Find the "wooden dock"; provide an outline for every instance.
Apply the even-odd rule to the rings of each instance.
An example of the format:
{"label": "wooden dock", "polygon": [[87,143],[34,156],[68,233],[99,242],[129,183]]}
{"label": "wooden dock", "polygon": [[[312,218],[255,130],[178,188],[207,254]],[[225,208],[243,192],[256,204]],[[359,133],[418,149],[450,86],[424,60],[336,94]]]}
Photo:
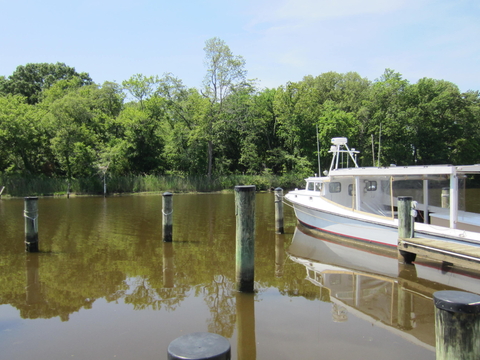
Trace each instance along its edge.
{"label": "wooden dock", "polygon": [[418,255],[423,258],[438,261],[465,268],[480,271],[480,246],[471,245],[464,243],[459,243],[455,242],[422,238],[399,238],[398,246],[398,250]]}

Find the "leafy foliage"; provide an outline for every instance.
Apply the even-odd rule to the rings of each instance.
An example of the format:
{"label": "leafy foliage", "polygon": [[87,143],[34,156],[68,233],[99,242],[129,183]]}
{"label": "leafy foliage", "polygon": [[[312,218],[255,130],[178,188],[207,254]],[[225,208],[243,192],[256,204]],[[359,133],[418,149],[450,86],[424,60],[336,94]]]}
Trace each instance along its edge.
{"label": "leafy foliage", "polygon": [[162,77],[137,74],[119,84],[109,81],[102,85],[94,84],[88,75],[63,64],[28,64],[20,67],[10,76],[0,76],[0,172],[6,175],[33,176],[48,178],[67,178],[72,185],[76,179],[94,179],[93,184],[104,174],[109,179],[132,176],[148,176],[207,177],[211,185],[224,176],[237,175],[286,176],[294,172],[294,178],[310,175],[317,171],[317,138],[323,163],[328,162],[330,138],[340,136],[348,137],[350,146],[360,151],[360,165],[367,166],[453,163],[480,163],[480,91],[460,92],[457,86],[448,81],[424,78],[413,85],[389,68],[375,81],[370,81],[353,72],[343,74],[329,72],[288,83],[276,89],[259,89],[255,82],[246,78],[245,59],[234,54],[223,40],[213,37],[205,42],[205,64],[207,69],[202,89],[189,88],[172,74],[166,73]]}

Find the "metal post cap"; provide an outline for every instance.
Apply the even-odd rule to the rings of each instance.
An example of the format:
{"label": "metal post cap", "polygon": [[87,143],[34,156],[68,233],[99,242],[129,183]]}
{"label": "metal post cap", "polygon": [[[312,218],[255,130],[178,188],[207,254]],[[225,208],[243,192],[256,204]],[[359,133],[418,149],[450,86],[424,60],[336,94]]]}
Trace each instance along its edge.
{"label": "metal post cap", "polygon": [[205,332],[198,332],[184,335],[172,341],[168,347],[168,360],[231,360],[231,350],[229,341],[221,335]]}
{"label": "metal post cap", "polygon": [[470,293],[461,291],[452,291],[447,290],[443,291],[438,291],[433,294],[435,306],[439,309],[457,313],[476,314],[480,314],[480,295]]}

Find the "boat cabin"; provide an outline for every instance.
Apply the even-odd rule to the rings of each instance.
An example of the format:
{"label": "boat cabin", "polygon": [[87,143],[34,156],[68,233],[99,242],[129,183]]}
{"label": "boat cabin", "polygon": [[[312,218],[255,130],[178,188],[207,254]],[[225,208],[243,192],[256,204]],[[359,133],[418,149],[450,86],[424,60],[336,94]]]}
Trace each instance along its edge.
{"label": "boat cabin", "polygon": [[421,166],[406,166],[372,167],[364,168],[358,167],[356,160],[357,151],[348,148],[347,138],[334,138],[329,152],[333,154],[332,162],[329,171],[324,173],[323,177],[311,177],[306,179],[306,190],[314,196],[318,196],[336,205],[355,212],[362,212],[381,217],[396,218],[396,204],[398,196],[411,196],[416,203],[417,216],[415,220],[424,223],[471,231],[480,232],[480,214],[466,212],[465,206],[465,195],[466,177],[470,174],[480,174],[480,165],[459,166],[445,165]]}

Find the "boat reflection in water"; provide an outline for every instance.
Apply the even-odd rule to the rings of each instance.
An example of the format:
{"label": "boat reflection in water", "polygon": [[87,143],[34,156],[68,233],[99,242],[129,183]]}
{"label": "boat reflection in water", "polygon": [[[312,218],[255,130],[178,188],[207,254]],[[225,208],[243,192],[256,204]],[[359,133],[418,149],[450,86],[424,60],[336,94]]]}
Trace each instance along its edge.
{"label": "boat reflection in water", "polygon": [[331,237],[327,239],[318,237],[322,235],[298,224],[287,255],[295,262],[304,265],[306,269],[307,280],[320,287],[322,299],[332,302],[332,317],[334,322],[345,322],[352,315],[367,321],[376,326],[381,327],[405,339],[435,352],[435,327],[433,293],[440,290],[456,290],[479,293],[480,289],[479,284],[480,274],[463,271],[437,263],[420,262],[413,265],[398,264],[396,252],[390,249],[366,247],[361,247],[353,242],[347,242],[343,239]]}

